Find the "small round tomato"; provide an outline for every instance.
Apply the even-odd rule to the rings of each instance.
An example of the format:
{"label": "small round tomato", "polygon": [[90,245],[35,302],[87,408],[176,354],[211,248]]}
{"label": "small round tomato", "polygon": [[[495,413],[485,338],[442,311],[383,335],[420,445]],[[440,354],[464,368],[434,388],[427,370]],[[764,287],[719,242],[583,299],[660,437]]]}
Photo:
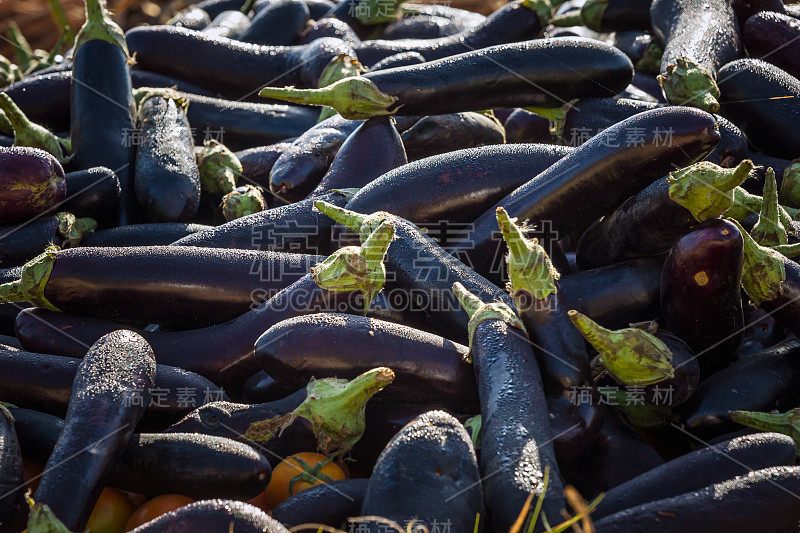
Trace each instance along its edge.
{"label": "small round tomato", "polygon": [[271,479],[267,489],[267,494],[270,507],[274,509],[280,503],[291,496],[301,491],[317,484],[346,479],[346,475],[342,468],[325,455],[311,452],[302,452],[286,458],[273,469]]}
{"label": "small round tomato", "polygon": [[106,487],[102,492],[92,511],[85,530],[94,533],[123,533],[128,519],[133,511],[133,509],[125,494],[115,489]]}
{"label": "small round tomato", "polygon": [[156,518],[161,515],[169,512],[194,502],[194,500],[186,496],[175,494],[168,494],[158,496],[150,500],[135,510],[128,520],[124,531],[129,531]]}

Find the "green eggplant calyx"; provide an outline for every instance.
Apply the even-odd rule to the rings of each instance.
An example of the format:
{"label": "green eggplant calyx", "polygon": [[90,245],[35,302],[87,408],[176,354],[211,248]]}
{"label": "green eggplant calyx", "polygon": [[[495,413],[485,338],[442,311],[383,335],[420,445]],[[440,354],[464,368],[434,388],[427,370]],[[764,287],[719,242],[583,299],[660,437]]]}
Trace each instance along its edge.
{"label": "green eggplant calyx", "polygon": [[782,285],[786,278],[784,258],[780,253],[770,248],[759,245],[741,226],[735,219],[728,219],[737,226],[743,238],[743,268],[741,282],[743,288],[755,306],[759,307],[762,302],[772,301],[782,293]]}
{"label": "green eggplant calyx", "polygon": [[772,413],[749,411],[733,411],[729,412],[729,418],[734,422],[752,428],[768,432],[772,432],[784,434],[790,436],[799,447],[800,445],[800,408],[795,408],[783,413]]}
{"label": "green eggplant calyx", "polygon": [[237,188],[226,194],[222,199],[222,211],[225,218],[228,222],[240,218],[266,210],[266,201],[260,189],[260,188],[250,185],[246,185]]}
{"label": "green eggplant calyx", "polygon": [[13,101],[6,93],[0,93],[0,108],[13,129],[14,135],[14,144],[18,146],[37,148],[44,150],[54,156],[61,164],[68,160],[67,149],[57,136],[45,128],[32,122]]}
{"label": "green eggplant calyx", "polygon": [[77,218],[69,212],[60,212],[55,215],[59,220],[58,232],[64,239],[61,244],[61,248],[66,248],[78,246],[85,235],[97,228],[97,222],[90,218]]}
{"label": "green eggplant calyx", "polygon": [[795,159],[784,171],[779,198],[780,204],[787,207],[796,208],[800,208],[800,159]]}
{"label": "green eggplant calyx", "polygon": [[645,50],[644,54],[636,63],[635,68],[636,72],[641,72],[647,74],[656,75],[659,73],[663,54],[663,47],[654,37]]}
{"label": "green eggplant calyx", "polygon": [[138,115],[144,102],[151,98],[156,97],[162,98],[168,100],[172,100],[185,114],[188,108],[189,101],[184,94],[172,88],[162,88],[142,87],[133,90],[133,94],[136,112]]}
{"label": "green eggplant calyx", "polygon": [[498,207],[496,211],[497,222],[503,237],[508,246],[509,251],[506,258],[509,281],[507,285],[507,289],[511,296],[516,298],[520,291],[524,291],[538,300],[543,300],[558,291],[556,281],[561,277],[553,265],[545,249],[539,244],[537,239],[530,239],[525,236],[522,228],[515,223],[516,219],[510,217],[503,207]]}
{"label": "green eggplant calyx", "polygon": [[529,107],[523,108],[549,121],[549,131],[551,135],[563,141],[567,141],[564,137],[564,132],[566,117],[571,108],[578,102],[578,99],[573,99],[560,107],[552,108]]}
{"label": "green eggplant calyx", "polygon": [[364,243],[375,230],[386,221],[399,220],[414,225],[406,220],[386,212],[380,211],[367,215],[354,212],[328,203],[323,201],[316,201],[314,204],[315,208],[338,223],[341,224],[351,231],[358,232],[361,242]]}
{"label": "green eggplant calyx", "polygon": [[711,113],[717,113],[720,108],[719,104],[720,92],[712,74],[695,62],[684,57],[678,59],[676,64],[668,66],[664,75],[659,75],[658,79],[668,101],[675,105],[687,105],[699,108]]}
{"label": "green eggplant calyx", "polygon": [[29,513],[27,525],[27,533],[71,533],[69,529],[60,521],[46,504],[36,503],[30,496],[30,492],[24,496],[29,507]]}
{"label": "green eggplant calyx", "polygon": [[55,246],[49,246],[44,252],[29,261],[22,267],[20,279],[8,282],[0,285],[0,301],[7,302],[28,302],[36,306],[55,311],[60,311],[45,298],[45,290],[58,255],[59,248]]}
{"label": "green eggplant calyx", "polygon": [[[726,213],[726,217],[734,219],[741,223],[751,214],[758,213],[762,210],[763,202],[763,197],[749,193],[741,187],[734,188],[734,197],[732,206]],[[791,227],[793,233],[793,217],[797,217],[800,211],[794,208],[779,206],[779,214],[781,222],[788,231]]]}
{"label": "green eggplant calyx", "polygon": [[333,253],[322,262],[310,269],[314,282],[322,289],[339,292],[360,290],[364,297],[364,309],[365,313],[375,296],[383,289],[386,278],[386,271],[383,263],[383,259],[395,235],[394,225],[390,222],[384,222],[366,239],[360,247],[352,246],[341,248]]}
{"label": "green eggplant calyx", "polygon": [[770,246],[770,248],[784,256],[788,258],[792,258],[796,257],[800,255],[800,243],[794,243],[796,244],[776,245]]}
{"label": "green eggplant calyx", "polygon": [[522,0],[521,5],[526,8],[529,9],[537,14],[541,25],[546,26],[552,15],[553,10],[553,6],[550,0]]}
{"label": "green eggplant calyx", "polygon": [[242,174],[243,170],[242,164],[235,154],[216,140],[207,140],[197,156],[197,162],[202,189],[209,194],[215,195],[231,193],[236,187],[237,177]]}
{"label": "green eggplant calyx", "polygon": [[549,24],[558,27],[569,27],[584,26],[584,22],[580,10],[575,10],[564,14],[554,17],[549,20]]}
{"label": "green eggplant calyx", "polygon": [[361,437],[365,428],[364,412],[368,400],[375,394],[393,382],[395,375],[391,368],[379,367],[364,373],[352,380],[330,378],[311,381],[307,387],[307,399],[290,414],[251,424],[245,436],[255,441],[265,442],[277,435],[299,418],[303,418],[310,422],[317,441],[319,450],[330,457],[345,455]]}
{"label": "green eggplant calyx", "polygon": [[668,192],[670,199],[690,211],[695,219],[699,222],[717,218],[730,209],[734,201],[734,189],[745,181],[754,167],[752,161],[744,160],[732,169],[723,168],[711,162],[702,161],[671,173],[667,179],[669,186]]}
{"label": "green eggplant calyx", "polygon": [[86,21],[75,38],[74,50],[78,50],[78,48],[87,42],[94,40],[102,40],[120,48],[124,53],[129,62],[132,62],[123,31],[116,23],[112,21],[105,6],[105,0],[85,0],[86,6]]}
{"label": "green eggplant calyx", "polygon": [[664,343],[653,335],[639,328],[626,328],[614,331],[602,327],[584,315],[574,310],[569,310],[568,316],[585,339],[598,351],[602,364],[616,381],[624,385],[635,386],[639,385],[644,386],[654,384],[674,377],[674,371],[671,363],[672,353]]}
{"label": "green eggplant calyx", "polygon": [[296,89],[292,87],[279,88],[267,87],[259,91],[259,96],[287,101],[295,104],[329,106],[336,110],[342,117],[352,120],[358,120],[394,114],[400,108],[396,104],[398,97],[383,93],[372,81],[360,76],[356,76],[340,80],[326,87],[314,89]]}
{"label": "green eggplant calyx", "polygon": [[[366,69],[358,61],[343,53],[338,55],[332,59],[322,72],[317,85],[321,88],[326,87],[340,80],[362,74]],[[326,106],[321,110],[317,123],[319,123],[337,114],[336,110],[330,107]]]}
{"label": "green eggplant calyx", "polygon": [[604,14],[608,7],[608,0],[587,0],[581,8],[581,17],[586,27],[595,31],[601,32],[605,32],[603,21]]}
{"label": "green eggplant calyx", "polygon": [[772,168],[767,168],[766,172],[762,203],[758,221],[752,229],[750,233],[754,240],[760,244],[765,246],[776,245],[784,245],[788,243],[788,237],[785,227],[780,219],[780,207],[778,203],[778,192],[775,174]]}
{"label": "green eggplant calyx", "polygon": [[453,283],[453,291],[462,306],[469,316],[468,331],[468,342],[470,350],[467,358],[471,363],[471,353],[475,332],[479,324],[486,320],[499,320],[523,332],[527,335],[527,331],[524,325],[515,312],[507,304],[500,302],[484,303],[476,296],[468,291],[460,282]]}
{"label": "green eggplant calyx", "polygon": [[479,414],[469,418],[469,419],[463,423],[464,427],[470,431],[470,436],[474,447],[478,451],[481,447],[481,438],[482,418],[483,417]]}

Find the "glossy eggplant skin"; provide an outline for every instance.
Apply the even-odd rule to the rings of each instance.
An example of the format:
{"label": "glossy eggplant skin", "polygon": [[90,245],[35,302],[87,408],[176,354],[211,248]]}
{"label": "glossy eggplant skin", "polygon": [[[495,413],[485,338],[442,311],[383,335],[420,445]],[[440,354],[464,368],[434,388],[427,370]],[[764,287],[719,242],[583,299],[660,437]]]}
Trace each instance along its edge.
{"label": "glossy eggplant skin", "polygon": [[630,30],[651,30],[650,10],[651,2],[648,0],[608,0],[605,4],[602,14],[594,24],[590,24],[589,28],[602,33]]}
{"label": "glossy eggplant skin", "polygon": [[458,150],[505,143],[505,136],[503,126],[494,118],[480,113],[468,112],[445,115],[437,115],[424,118],[402,134],[402,141],[407,153],[409,162],[441,154]]}
{"label": "glossy eggplant skin", "polygon": [[254,16],[249,28],[239,36],[239,40],[250,43],[275,46],[288,45],[294,44],[300,32],[308,23],[310,15],[309,9],[302,0],[276,0],[271,2]]}
{"label": "glossy eggplant skin", "polygon": [[322,256],[241,250],[182,247],[154,246],[149,247],[97,248],[80,247],[59,252],[44,291],[45,296],[50,303],[63,312],[125,322],[147,324],[154,323],[171,328],[198,328],[223,323],[245,313],[307,274],[309,269],[322,260]]}
{"label": "glossy eggplant skin", "polygon": [[181,95],[188,100],[187,118],[193,130],[195,143],[200,147],[207,138],[217,139],[230,149],[236,151],[275,143],[301,135],[307,130],[315,125],[319,114],[315,109],[306,107],[271,104],[240,102],[184,93]]}
{"label": "glossy eggplant skin", "polygon": [[[152,347],[159,363],[177,367],[194,372],[231,391],[237,391],[247,378],[259,370],[253,355],[253,344],[265,330],[282,320],[300,315],[326,311],[361,312],[364,306],[361,291],[332,293],[316,286],[311,275],[307,274],[263,304],[226,323],[197,329],[181,331],[145,331],[139,332]],[[74,352],[77,340],[89,345],[96,340],[98,334],[120,328],[118,324],[106,320],[45,312],[40,309],[38,318],[45,316],[51,325],[59,324],[60,328],[69,327],[72,339],[64,339],[61,333],[53,330],[49,334],[43,333],[37,319],[29,316],[18,317],[17,326],[18,337],[28,349],[35,350],[34,345],[41,343],[52,343],[48,351],[63,355],[80,356]]]}
{"label": "glossy eggplant skin", "polygon": [[131,53],[136,53],[139,68],[184,79],[231,99],[238,99],[254,93],[265,84],[292,85],[307,87],[315,87],[322,71],[331,59],[342,53],[355,57],[352,48],[342,41],[335,39],[320,39],[309,45],[286,47],[270,47],[244,43],[230,39],[209,37],[199,32],[168,26],[152,26],[130,29],[125,36]]}
{"label": "glossy eggplant skin", "polygon": [[96,167],[89,169],[67,173],[65,177],[66,183],[66,195],[64,203],[59,206],[60,210],[69,212],[80,218],[87,217],[94,219],[99,225],[108,226],[113,226],[121,195],[121,188],[116,174],[110,169],[103,167]]}
{"label": "glossy eggplant skin", "polygon": [[[676,64],[679,58],[686,57],[706,69],[712,77],[716,77],[720,67],[739,58],[741,43],[739,24],[730,1],[724,0],[701,1],[695,0],[654,0],[649,9],[655,35],[664,46],[661,67],[661,74],[665,73],[668,66]],[[685,105],[685,102],[672,102],[676,105]]]}
{"label": "glossy eggplant skin", "polygon": [[800,44],[797,39],[800,34],[800,20],[785,14],[765,11],[754,15],[747,19],[743,29],[743,40],[751,57],[764,60],[777,66],[789,74],[796,78],[800,77]]}
{"label": "glossy eggplant skin", "polygon": [[[364,122],[345,140],[332,162],[326,174],[308,196],[316,196],[330,190],[353,188],[362,188],[385,173],[402,166],[408,162],[403,142],[390,117],[375,117]],[[375,157],[375,151],[378,146],[381,151],[381,157]]]}
{"label": "glossy eggplant skin", "polygon": [[533,143],[556,144],[564,144],[561,140],[553,135],[550,130],[550,121],[534,113],[522,108],[516,108],[509,116],[504,123],[507,143]]}
{"label": "glossy eggplant skin", "polygon": [[323,18],[310,23],[301,34],[300,40],[301,44],[307,44],[317,39],[327,37],[336,38],[341,40],[353,47],[357,47],[361,42],[360,38],[346,22],[333,18]]}
{"label": "glossy eggplant skin", "polygon": [[[642,70],[639,65],[639,61],[643,59],[648,49],[655,39],[650,32],[649,15],[649,5],[648,7],[648,27],[645,29],[634,29],[630,28],[615,32],[611,41],[613,45],[625,53],[632,61],[637,71]],[[657,74],[657,72],[648,71],[649,74]]]}
{"label": "glossy eggplant skin", "polygon": [[477,410],[477,390],[470,365],[465,361],[467,348],[444,338],[401,325],[363,317],[330,313],[309,315],[288,320],[275,325],[264,333],[255,343],[255,357],[262,369],[284,385],[296,389],[304,386],[312,377],[321,378],[334,377],[352,379],[372,368],[383,366],[392,368],[396,376],[392,386],[376,396],[375,400],[417,403],[433,407],[472,412]]}
{"label": "glossy eggplant skin", "polygon": [[403,52],[389,56],[370,67],[370,71],[375,71],[392,68],[421,64],[425,62],[425,58],[417,52]]}
{"label": "glossy eggplant skin", "polygon": [[160,516],[132,530],[131,533],[187,533],[191,531],[224,531],[232,529],[238,533],[288,533],[287,529],[259,508],[241,501],[215,499],[198,501]]}
{"label": "glossy eggplant skin", "polygon": [[175,242],[174,246],[185,246],[283,251],[296,253],[327,254],[331,251],[331,231],[333,221],[312,208],[314,200],[322,200],[343,207],[347,202],[348,197],[338,192],[331,192],[322,196],[271,209],[243,217],[206,231],[190,235]]}
{"label": "glossy eggplant skin", "polygon": [[[685,166],[707,155],[719,141],[719,134],[713,116],[702,111],[680,107],[666,107],[643,112],[623,121],[594,137],[508,195],[476,219],[468,242],[450,248],[450,252],[468,258],[477,272],[486,274],[492,260],[503,241],[494,235],[496,227],[495,212],[497,206],[502,206],[511,214],[537,225],[549,220],[552,230],[565,235],[616,209],[622,202],[677,166]],[[644,144],[622,146],[622,139],[634,131],[638,133],[645,132]],[[658,138],[665,128],[672,128],[671,142],[665,143]]]}
{"label": "glossy eggplant skin", "polygon": [[592,498],[663,464],[663,460],[656,451],[625,423],[615,409],[608,407],[605,412],[603,425],[598,436],[579,460],[560,465],[565,481],[575,487],[584,498]]}
{"label": "glossy eggplant skin", "polygon": [[530,342],[523,332],[497,319],[489,319],[480,322],[476,327],[471,351],[482,417],[480,466],[483,476],[483,491],[494,531],[506,531],[517,518],[529,494],[534,491],[538,497],[542,492],[542,480],[545,468],[549,467],[550,475],[542,510],[549,520],[556,520],[565,505],[559,469],[552,440],[559,436],[552,433],[550,416],[539,369],[541,354],[534,355]]}
{"label": "glossy eggplant skin", "polygon": [[380,457],[370,478],[360,515],[364,517],[358,521],[358,529],[372,533],[391,531],[386,525],[365,517],[381,517],[403,525],[415,519],[430,530],[434,523],[451,525],[454,531],[472,531],[477,513],[484,517],[480,482],[481,478],[473,447],[466,430],[454,417],[442,411],[431,411],[422,415],[405,427],[394,437]]}
{"label": "glossy eggplant skin", "polygon": [[243,170],[240,178],[247,183],[260,186],[266,189],[269,189],[269,175],[273,166],[282,153],[291,146],[291,141],[284,141],[273,144],[246,149],[236,152],[235,154],[242,165]]}
{"label": "glossy eggplant skin", "polygon": [[427,115],[474,111],[499,107],[557,107],[572,99],[596,96],[612,96],[627,87],[633,76],[633,67],[628,57],[610,45],[584,38],[563,38],[550,40],[544,39],[494,46],[417,65],[370,72],[363,75],[384,93],[398,98],[389,110],[401,115]]}
{"label": "glossy eggplant skin", "polygon": [[122,192],[116,225],[125,225],[135,220],[137,208],[134,187],[134,170],[136,147],[130,138],[136,127],[134,106],[129,68],[126,55],[120,48],[103,40],[92,40],[83,44],[75,51],[72,74],[70,101],[70,134],[75,168],[84,169],[100,166],[110,168],[118,177]]}
{"label": "glossy eggplant skin", "polygon": [[270,190],[273,194],[287,202],[296,202],[306,197],[317,185],[329,170],[331,164],[343,144],[362,123],[361,121],[346,120],[337,114],[305,131],[282,153],[273,166],[269,178]]}
{"label": "glossy eggplant skin", "polygon": [[174,88],[180,92],[203,96],[215,96],[212,92],[206,90],[194,84],[168,76],[142,70],[133,70],[131,73],[131,82],[134,89],[146,87],[165,88]]}
{"label": "glossy eggplant skin", "polygon": [[[604,405],[600,404],[598,394],[594,386],[589,357],[584,340],[567,315],[570,306],[564,301],[563,293],[560,289],[543,300],[533,298],[528,292],[516,296],[519,316],[526,328],[540,371],[550,415],[550,422],[555,452],[560,464],[576,459],[582,454],[597,435],[603,423]],[[584,402],[574,400],[582,389],[592,391],[592,401]]]}
{"label": "glossy eggplant skin", "polygon": [[[72,531],[82,531],[115,463],[121,456],[150,398],[146,391],[154,386],[156,365],[152,350],[144,339],[131,331],[119,330],[103,337],[93,344],[81,363],[76,376],[65,420],[65,425],[54,450],[49,459],[34,498],[37,503],[48,505],[55,515]],[[137,395],[145,396],[143,405],[130,400]],[[89,446],[98,453],[87,453]]]}
{"label": "glossy eggplant skin", "polygon": [[84,246],[102,247],[153,246],[170,244],[186,236],[211,229],[213,227],[199,224],[190,224],[178,222],[164,223],[136,224],[111,228],[90,233],[81,240]]}
{"label": "glossy eggplant skin", "polygon": [[794,495],[800,488],[800,467],[786,466],[756,470],[729,480],[676,496],[642,504],[606,517],[596,522],[597,530],[612,533],[640,533],[656,530],[667,533],[691,533],[707,531],[729,531],[733,533],[746,533],[764,526],[764,519],[768,517],[770,531],[792,531],[800,517]]}
{"label": "glossy eggplant skin", "polygon": [[722,96],[720,102],[724,114],[741,129],[754,146],[768,155],[788,159],[792,159],[800,155],[800,136],[795,126],[800,118],[800,109],[794,104],[800,96],[800,81],[774,65],[755,59],[741,59],[727,64],[719,71],[719,86]]}
{"label": "glossy eggplant skin", "polygon": [[699,449],[677,458],[608,491],[598,507],[592,514],[594,521],[604,517],[644,503],[674,496],[702,488],[713,483],[718,483],[740,475],[745,475],[750,471],[776,466],[794,466],[796,447],[790,437],[775,433],[761,433],[737,438]]}
{"label": "glossy eggplant skin", "polygon": [[728,418],[728,412],[735,410],[760,411],[785,410],[798,404],[798,384],[800,380],[800,364],[797,356],[800,351],[800,342],[795,338],[790,338],[758,353],[750,355],[717,372],[701,383],[691,398],[681,409],[682,420],[688,431],[704,439],[738,429],[738,425],[731,422]]}
{"label": "glossy eggplant skin", "polygon": [[4,406],[0,405],[0,531],[18,531],[24,528],[26,509],[24,497],[24,486],[22,457],[18,440],[14,425],[13,415]]}
{"label": "glossy eggplant skin", "polygon": [[[526,182],[529,176],[543,171],[571,152],[570,148],[544,144],[528,144],[524,145],[495,145],[461,150],[430,157],[413,162],[383,175],[361,189],[346,206],[350,210],[366,214],[378,211],[387,211],[418,224],[442,221],[468,223],[513,190]],[[525,168],[527,173],[520,173],[519,168]]]}
{"label": "glossy eggplant skin", "polygon": [[42,150],[24,147],[0,148],[0,225],[22,222],[47,211],[63,201],[67,194],[67,185],[63,168],[53,156]]}
{"label": "glossy eggplant skin", "polygon": [[197,212],[200,199],[200,177],[194,154],[194,146],[188,120],[184,111],[176,100],[156,95],[142,101],[139,108],[137,123],[141,130],[141,141],[136,150],[134,181],[136,198],[150,220],[156,222],[189,221]]}
{"label": "glossy eggplant skin", "polygon": [[[5,400],[19,406],[38,410],[60,416],[65,414],[80,360],[76,358],[21,351],[0,351],[0,360],[3,364],[4,373],[0,381]],[[177,421],[197,406],[207,403],[208,399],[228,399],[223,391],[206,379],[187,371],[164,365],[157,365],[157,375],[153,391],[147,391],[152,400],[146,406],[147,410],[138,428],[160,430]]]}
{"label": "glossy eggplant skin", "polygon": [[786,14],[786,7],[781,0],[734,0],[732,4],[738,20],[743,24],[750,18],[762,12],[773,12],[781,14]]}
{"label": "glossy eggplant skin", "polygon": [[28,76],[15,83],[3,88],[4,92],[17,104],[30,120],[53,131],[68,131],[70,127],[70,86],[73,74],[70,70],[63,70],[54,72]]}
{"label": "glossy eggplant skin", "polygon": [[613,329],[627,327],[632,323],[651,320],[660,316],[660,286],[665,256],[658,256],[631,260],[600,268],[582,271],[562,278],[560,282],[564,297],[572,307],[605,327]]}
{"label": "glossy eggplant skin", "polygon": [[242,388],[241,394],[244,403],[253,404],[262,403],[282,399],[297,390],[285,386],[276,381],[262,370],[247,379]]}
{"label": "glossy eggplant skin", "polygon": [[0,227],[0,267],[5,268],[21,265],[43,252],[48,245],[52,243],[60,244],[63,240],[63,236],[59,233],[59,219],[55,216],[43,216],[18,226]]}
{"label": "glossy eggplant skin", "polygon": [[517,42],[536,38],[543,28],[541,18],[534,10],[527,8],[520,2],[513,2],[499,9],[476,26],[449,37],[429,39],[377,40],[363,42],[355,49],[360,61],[369,66],[397,53],[412,51],[422,54],[426,61],[431,61],[500,44]]}
{"label": "glossy eggplant skin", "polygon": [[742,236],[734,224],[724,220],[714,219],[698,225],[675,242],[668,256],[662,273],[661,292],[662,314],[670,330],[690,345],[698,360],[704,378],[733,362],[733,352],[743,339],[744,321],[740,284],[742,269]]}
{"label": "glossy eggplant skin", "polygon": [[668,252],[675,240],[697,223],[692,213],[669,198],[669,185],[664,178],[660,178],[638,193],[627,200],[612,213],[590,226],[582,235],[578,243],[576,254],[577,263],[582,270],[597,268],[622,262],[631,259],[659,255]]}
{"label": "glossy eggplant skin", "polygon": [[474,26],[465,27],[459,20],[451,21],[450,19],[433,15],[416,15],[409,17],[405,17],[391,23],[385,28],[381,35],[382,40],[419,39],[438,39],[457,34]]}
{"label": "glossy eggplant skin", "polygon": [[359,515],[366,493],[369,480],[356,478],[330,482],[317,485],[302,491],[292,496],[271,510],[271,516],[287,527],[293,527],[303,524],[322,524],[332,527],[339,527],[350,517]]}

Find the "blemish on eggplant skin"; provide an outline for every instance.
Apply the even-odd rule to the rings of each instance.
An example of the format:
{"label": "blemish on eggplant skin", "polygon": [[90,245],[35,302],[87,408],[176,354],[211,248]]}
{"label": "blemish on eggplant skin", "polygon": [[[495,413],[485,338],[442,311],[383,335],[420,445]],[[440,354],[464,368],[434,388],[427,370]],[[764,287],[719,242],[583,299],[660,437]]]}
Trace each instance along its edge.
{"label": "blemish on eggplant skin", "polygon": [[696,283],[700,286],[704,286],[709,282],[708,277],[706,272],[704,271],[700,271],[695,274],[694,278]]}

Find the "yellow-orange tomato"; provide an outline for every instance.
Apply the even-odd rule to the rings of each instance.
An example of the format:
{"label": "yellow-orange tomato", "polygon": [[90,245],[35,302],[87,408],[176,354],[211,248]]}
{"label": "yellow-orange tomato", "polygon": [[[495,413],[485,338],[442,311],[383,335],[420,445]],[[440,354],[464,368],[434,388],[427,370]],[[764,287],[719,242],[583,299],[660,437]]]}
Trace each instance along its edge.
{"label": "yellow-orange tomato", "polygon": [[158,496],[150,500],[135,510],[128,520],[124,531],[129,531],[156,518],[161,515],[169,512],[194,502],[194,500],[186,496],[175,494],[167,494]]}
{"label": "yellow-orange tomato", "polygon": [[317,484],[346,479],[346,475],[342,468],[332,461],[325,455],[311,452],[303,452],[289,456],[273,469],[271,479],[267,489],[267,494],[270,507],[274,509],[280,503],[291,496],[301,491]]}
{"label": "yellow-orange tomato", "polygon": [[123,533],[128,519],[134,510],[125,494],[115,489],[106,487],[102,492],[92,511],[85,530],[94,533]]}

